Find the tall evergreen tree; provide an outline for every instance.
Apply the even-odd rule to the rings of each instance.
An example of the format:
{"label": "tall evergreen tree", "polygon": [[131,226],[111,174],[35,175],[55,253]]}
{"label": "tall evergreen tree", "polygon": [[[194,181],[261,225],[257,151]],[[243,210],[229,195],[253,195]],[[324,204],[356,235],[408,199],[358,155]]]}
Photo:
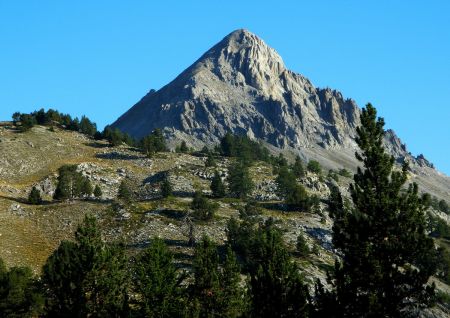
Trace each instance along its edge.
{"label": "tall evergreen tree", "polygon": [[254,184],[250,175],[248,166],[241,162],[229,168],[228,184],[229,182],[229,191],[232,196],[238,197],[242,199],[246,198],[250,195],[254,188]]}
{"label": "tall evergreen tree", "polygon": [[350,187],[350,191],[353,203],[352,207],[345,206],[338,191],[334,190],[330,199],[330,212],[334,220],[333,233],[333,244],[342,254],[342,260],[336,264],[334,274],[335,289],[330,293],[325,292],[319,285],[319,303],[325,303],[332,312],[330,316],[347,317],[399,317],[416,307],[427,306],[433,298],[433,288],[427,286],[428,278],[435,272],[435,250],[433,242],[425,233],[426,221],[424,215],[425,206],[418,196],[417,184],[411,184],[404,190],[409,168],[405,163],[401,171],[394,170],[394,158],[385,152],[383,145],[384,123],[382,118],[377,118],[375,108],[368,103],[361,113],[361,126],[357,128],[357,136],[356,141],[362,152],[356,152],[356,158],[365,165],[363,169],[359,168]]}
{"label": "tall evergreen tree", "polygon": [[32,273],[31,269],[27,267],[12,267],[8,271],[2,259],[0,257],[0,317],[3,318],[36,317],[42,313],[44,301],[43,297],[39,290],[38,282]]}
{"label": "tall evergreen tree", "polygon": [[249,286],[251,298],[251,317],[259,318],[270,317],[309,317],[310,306],[308,302],[309,294],[307,286],[304,284],[303,279],[296,265],[292,260],[284,245],[281,232],[273,226],[272,221],[269,219],[263,226],[259,228],[257,235],[254,236],[255,241],[252,247],[252,256],[250,260],[250,275]]}
{"label": "tall evergreen tree", "polygon": [[173,260],[173,255],[161,239],[155,238],[146,249],[137,256],[134,274],[134,284],[136,291],[139,295],[138,300],[139,310],[142,317],[162,317],[160,318],[182,317],[184,302],[184,288],[182,285],[185,275],[178,272]]}
{"label": "tall evergreen tree", "polygon": [[42,278],[47,294],[46,310],[51,317],[122,317],[128,314],[128,284],[127,261],[124,254],[124,248],[119,245],[108,245],[102,242],[100,231],[95,218],[86,216],[83,223],[77,230],[75,234],[75,242],[63,241],[58,248],[48,259],[43,268]]}
{"label": "tall evergreen tree", "polygon": [[206,235],[198,244],[196,247],[193,263],[194,281],[192,285],[193,311],[198,313],[198,317],[201,318],[220,317],[220,301],[221,297],[219,265],[219,257],[216,246]]}
{"label": "tall evergreen tree", "polygon": [[297,178],[301,178],[305,176],[305,169],[302,162],[301,158],[298,156],[297,156],[293,165],[292,166],[292,171]]}
{"label": "tall evergreen tree", "polygon": [[221,177],[217,170],[215,171],[211,184],[210,188],[212,192],[213,197],[220,198],[224,197],[226,194],[226,189]]}
{"label": "tall evergreen tree", "polygon": [[225,258],[220,275],[221,298],[219,307],[221,312],[220,317],[229,318],[236,318],[241,316],[247,309],[247,296],[241,284],[240,272],[240,268],[235,255],[231,248],[228,245]]}

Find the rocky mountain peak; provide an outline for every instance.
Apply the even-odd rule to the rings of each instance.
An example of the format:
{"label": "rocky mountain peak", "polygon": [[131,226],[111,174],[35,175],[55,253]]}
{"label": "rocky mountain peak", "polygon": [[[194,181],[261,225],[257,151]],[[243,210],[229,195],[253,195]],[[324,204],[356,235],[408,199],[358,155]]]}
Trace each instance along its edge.
{"label": "rocky mountain peak", "polygon": [[[333,151],[339,156],[347,153],[340,163],[352,158],[356,146],[355,142],[356,128],[359,124],[360,109],[352,99],[344,98],[340,92],[329,88],[322,89],[314,87],[308,79],[286,68],[280,55],[257,36],[246,30],[240,29],[231,33],[215,45],[170,83],[159,90],[150,92],[112,125],[137,138],[143,137],[160,127],[169,141],[176,144],[183,140],[195,148],[217,143],[225,133],[245,134],[251,138],[262,140],[281,149],[287,148],[305,154],[313,148],[317,148]],[[388,132],[385,139],[389,149],[399,161],[406,156],[410,156],[393,132]],[[314,151],[312,157],[318,157],[318,152]]]}

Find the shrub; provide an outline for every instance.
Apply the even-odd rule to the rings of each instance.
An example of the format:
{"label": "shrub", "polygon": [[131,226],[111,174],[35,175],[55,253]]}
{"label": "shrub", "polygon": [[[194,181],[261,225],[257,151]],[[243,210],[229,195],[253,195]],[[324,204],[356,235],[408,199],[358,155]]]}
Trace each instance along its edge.
{"label": "shrub", "polygon": [[318,174],[320,174],[322,169],[320,163],[318,161],[314,160],[310,160],[308,163],[307,167],[308,171]]}
{"label": "shrub", "polygon": [[28,197],[28,201],[30,204],[37,205],[42,203],[42,200],[40,191],[34,186],[33,187]]}
{"label": "shrub", "polygon": [[213,202],[210,202],[200,191],[196,191],[193,200],[191,204],[191,208],[193,211],[193,215],[195,219],[205,221],[211,220],[214,216],[215,213],[218,209],[218,204]]}

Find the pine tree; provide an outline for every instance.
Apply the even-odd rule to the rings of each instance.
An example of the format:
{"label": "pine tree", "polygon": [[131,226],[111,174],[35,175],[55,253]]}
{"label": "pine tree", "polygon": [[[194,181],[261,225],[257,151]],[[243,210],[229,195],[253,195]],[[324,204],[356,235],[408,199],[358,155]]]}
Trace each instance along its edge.
{"label": "pine tree", "polygon": [[210,220],[214,217],[215,213],[218,209],[218,204],[214,202],[210,202],[200,191],[196,191],[194,195],[194,197],[191,203],[191,208],[193,211],[193,215],[195,219],[200,220],[206,221]]}
{"label": "pine tree", "polygon": [[309,295],[308,288],[304,283],[298,268],[291,258],[283,243],[281,232],[273,226],[272,220],[269,219],[264,226],[259,229],[252,247],[252,256],[250,266],[250,275],[249,286],[251,298],[251,317],[259,318],[270,317],[308,317],[310,309],[308,301]]}
{"label": "pine tree", "polygon": [[16,318],[23,317],[36,317],[43,312],[44,299],[41,293],[40,293],[37,279],[33,275],[31,269],[27,267],[12,267],[8,271],[2,259],[0,257],[0,317]]}
{"label": "pine tree", "polygon": [[163,198],[166,198],[172,195],[173,193],[173,189],[169,179],[168,180],[168,175],[167,177],[166,175],[161,184],[161,194]]}
{"label": "pine tree", "polygon": [[247,198],[253,190],[254,184],[249,173],[248,166],[241,162],[229,168],[228,184],[229,182],[229,190],[230,194],[236,197],[243,199]]}
{"label": "pine tree", "polygon": [[180,148],[179,147],[181,153],[185,153],[189,152],[189,149],[185,141],[181,141],[183,142],[181,143]]}
{"label": "pine tree", "polygon": [[135,265],[134,276],[134,284],[136,291],[139,295],[138,302],[140,314],[144,317],[181,317],[183,310],[185,291],[182,285],[185,275],[178,272],[173,259],[173,255],[161,239],[156,238],[151,241],[149,246],[137,256]]}
{"label": "pine tree", "polygon": [[298,156],[297,156],[294,163],[291,168],[296,178],[301,178],[305,176],[305,171],[301,158]]}
{"label": "pine tree", "polygon": [[319,162],[315,160],[310,160],[308,163],[307,168],[309,171],[318,174],[320,174],[322,170],[321,166]]}
{"label": "pine tree", "polygon": [[[350,187],[350,191],[353,203],[352,207],[345,206],[338,191],[334,190],[330,199],[330,212],[335,222],[333,228],[333,243],[342,255],[342,260],[336,264],[334,274],[335,289],[330,294],[321,290],[319,297],[326,300],[327,307],[333,311],[335,316],[354,317],[398,317],[417,307],[427,306],[433,298],[433,287],[427,287],[428,278],[435,272],[435,250],[433,242],[425,233],[424,202],[418,196],[417,184],[411,184],[404,190],[408,174],[408,167],[405,163],[401,171],[394,170],[394,158],[385,152],[383,145],[384,120],[376,117],[376,109],[369,103],[361,113],[361,126],[357,128],[357,136],[356,141],[362,152],[356,152],[356,158],[364,164],[364,169],[359,168]],[[330,304],[330,299],[334,299],[334,308]]]}
{"label": "pine tree", "polygon": [[226,189],[221,177],[217,170],[215,171],[211,184],[210,188],[212,192],[212,196],[216,198],[221,198],[225,196],[226,194]]}
{"label": "pine tree", "polygon": [[301,257],[304,257],[309,255],[310,254],[310,250],[308,246],[305,238],[303,234],[304,233],[300,233],[297,238],[296,247],[297,252],[299,253]]}
{"label": "pine tree", "polygon": [[98,225],[95,218],[86,216],[82,224],[75,233],[75,242],[63,241],[58,248],[48,259],[43,268],[42,280],[47,294],[46,310],[51,317],[64,317],[68,315],[75,317],[95,316],[100,317],[123,317],[128,311],[128,284],[127,261],[125,257],[123,245],[108,245],[103,243]]}
{"label": "pine tree", "polygon": [[77,165],[63,165],[58,170],[59,173],[57,186],[55,191],[54,198],[57,199],[64,200],[77,198],[83,195],[88,195],[92,194],[92,187],[89,180],[78,171],[77,170]]}
{"label": "pine tree", "polygon": [[37,205],[42,203],[42,200],[40,191],[34,186],[33,187],[28,197],[28,201],[30,204]]}
{"label": "pine tree", "polygon": [[193,263],[194,281],[191,287],[192,291],[191,294],[193,298],[194,311],[198,311],[198,316],[207,318],[212,317],[220,317],[220,302],[221,298],[219,265],[219,256],[217,252],[216,246],[206,235],[196,247]]}
{"label": "pine tree", "polygon": [[216,161],[213,154],[210,152],[208,152],[207,158],[205,162],[205,166],[208,167],[212,167],[216,166]]}
{"label": "pine tree", "polygon": [[100,198],[102,195],[102,191],[99,185],[96,185],[94,189],[94,192],[93,193],[96,198]]}
{"label": "pine tree", "polygon": [[119,186],[118,193],[118,198],[122,200],[126,203],[128,203],[131,201],[132,195],[132,194],[129,188],[126,183],[122,180]]}
{"label": "pine tree", "polygon": [[235,255],[231,248],[228,245],[226,255],[220,274],[220,286],[221,290],[220,309],[220,317],[229,318],[233,318],[240,317],[247,310],[247,298],[243,288],[241,285],[240,268]]}

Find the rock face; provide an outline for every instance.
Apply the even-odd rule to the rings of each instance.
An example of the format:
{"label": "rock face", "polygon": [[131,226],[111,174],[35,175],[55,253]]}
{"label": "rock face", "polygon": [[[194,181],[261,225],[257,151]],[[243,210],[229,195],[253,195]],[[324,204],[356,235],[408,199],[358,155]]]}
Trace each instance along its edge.
{"label": "rock face", "polygon": [[336,90],[315,88],[308,79],[287,69],[279,55],[259,38],[246,30],[237,30],[226,37],[207,52],[173,81],[158,91],[152,91],[122,116],[112,125],[139,138],[149,134],[154,128],[162,128],[169,139],[182,139],[194,146],[215,143],[228,131],[264,140],[280,148],[306,146],[317,143],[325,147],[336,147],[352,145],[360,111],[353,100],[346,99]]}
{"label": "rock face", "polygon": [[[344,98],[340,92],[328,88],[322,89],[314,87],[308,79],[287,69],[278,53],[268,46],[257,36],[245,30],[237,30],[228,35],[170,83],[157,91],[152,90],[112,125],[137,138],[145,137],[156,128],[161,128],[170,143],[185,141],[191,146],[199,148],[206,144],[215,144],[227,132],[238,134],[245,134],[251,138],[259,139],[281,149],[297,150],[306,158],[330,157],[322,152],[308,149],[319,148],[331,151],[341,157],[340,151],[345,149],[348,157],[352,157],[356,146],[354,139],[359,122],[360,110],[353,100]],[[412,157],[392,130],[388,130],[385,138],[387,149],[400,163],[406,159],[421,166],[432,167],[425,159]],[[342,159],[331,159],[341,163]]]}

